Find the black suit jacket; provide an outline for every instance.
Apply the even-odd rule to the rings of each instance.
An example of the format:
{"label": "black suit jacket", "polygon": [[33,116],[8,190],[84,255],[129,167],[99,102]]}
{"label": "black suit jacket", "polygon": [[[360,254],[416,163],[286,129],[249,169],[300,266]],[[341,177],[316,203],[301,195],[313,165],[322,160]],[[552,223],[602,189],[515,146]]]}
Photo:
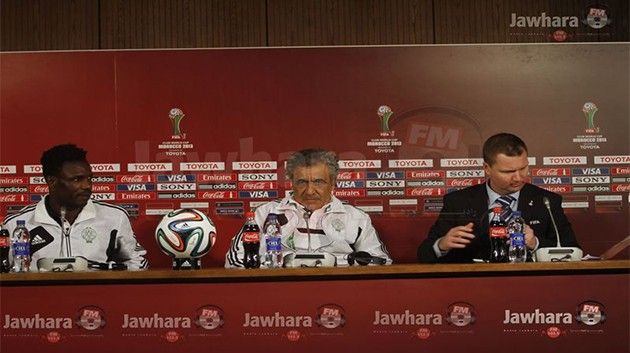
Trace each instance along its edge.
{"label": "black suit jacket", "polygon": [[[444,262],[461,263],[470,262],[474,259],[488,259],[490,254],[490,244],[488,234],[489,220],[488,198],[486,184],[480,184],[447,194],[444,198],[444,205],[437,220],[430,230],[428,236],[420,245],[417,252],[418,260],[425,263]],[[560,195],[545,190],[531,184],[525,184],[520,193],[517,210],[521,211],[523,219],[533,230],[539,241],[539,248],[546,247],[553,247],[557,245],[556,234],[548,212],[543,201],[543,197],[547,197],[550,201],[551,208],[560,236],[561,245],[568,247],[579,247],[570,223],[567,218],[561,206],[562,199]],[[473,221],[475,238],[466,248],[450,250],[445,256],[438,258],[433,249],[433,244],[453,227],[467,224]]]}

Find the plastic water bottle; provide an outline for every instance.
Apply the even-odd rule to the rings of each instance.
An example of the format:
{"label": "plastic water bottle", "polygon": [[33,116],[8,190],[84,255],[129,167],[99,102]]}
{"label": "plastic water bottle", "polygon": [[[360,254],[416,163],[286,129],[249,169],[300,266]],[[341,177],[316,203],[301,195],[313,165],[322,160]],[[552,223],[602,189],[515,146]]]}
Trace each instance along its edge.
{"label": "plastic water bottle", "polygon": [[281,228],[276,214],[269,214],[264,225],[264,233],[266,249],[264,264],[268,268],[275,268],[282,267],[283,262],[281,236]]}
{"label": "plastic water bottle", "polygon": [[10,235],[7,229],[0,225],[0,272],[5,273],[10,272],[12,266],[11,263],[10,253],[11,249],[11,244]]}
{"label": "plastic water bottle", "polygon": [[527,257],[527,253],[525,241],[524,228],[524,221],[521,215],[521,211],[514,211],[510,220],[508,224],[509,242],[509,252],[508,250],[509,261],[512,263],[516,263],[525,262]]}
{"label": "plastic water bottle", "polygon": [[17,226],[13,233],[12,238],[14,253],[14,261],[13,272],[29,272],[30,262],[31,264],[30,245],[30,237],[29,232],[25,225],[25,220],[17,220]]}

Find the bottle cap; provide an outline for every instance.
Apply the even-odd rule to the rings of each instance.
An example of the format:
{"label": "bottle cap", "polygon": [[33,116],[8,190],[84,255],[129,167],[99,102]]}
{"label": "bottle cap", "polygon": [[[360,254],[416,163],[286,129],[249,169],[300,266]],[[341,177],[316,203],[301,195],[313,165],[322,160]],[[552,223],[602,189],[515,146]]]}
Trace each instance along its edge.
{"label": "bottle cap", "polygon": [[25,220],[17,220],[17,225],[20,226],[20,225],[23,226],[25,225]]}
{"label": "bottle cap", "polygon": [[493,207],[493,212],[495,213],[499,213],[499,215],[502,211],[502,208],[500,207],[495,207],[494,209]]}

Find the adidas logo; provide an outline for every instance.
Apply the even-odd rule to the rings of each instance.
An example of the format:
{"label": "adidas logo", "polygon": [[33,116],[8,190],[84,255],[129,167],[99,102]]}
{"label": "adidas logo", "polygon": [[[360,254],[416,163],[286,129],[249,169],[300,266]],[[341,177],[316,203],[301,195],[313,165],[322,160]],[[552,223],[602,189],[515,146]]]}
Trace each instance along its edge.
{"label": "adidas logo", "polygon": [[35,237],[31,239],[31,245],[36,245],[41,244],[46,242],[43,238],[38,235],[35,236]]}

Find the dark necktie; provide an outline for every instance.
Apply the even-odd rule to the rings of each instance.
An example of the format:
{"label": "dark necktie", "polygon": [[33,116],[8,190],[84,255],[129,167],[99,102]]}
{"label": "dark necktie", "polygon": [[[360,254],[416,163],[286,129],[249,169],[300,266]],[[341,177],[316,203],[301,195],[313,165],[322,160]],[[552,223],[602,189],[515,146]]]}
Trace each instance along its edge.
{"label": "dark necktie", "polygon": [[502,210],[501,214],[500,216],[502,220],[507,222],[510,218],[512,214],[513,211],[511,207],[510,207],[512,203],[516,200],[515,198],[509,195],[505,195],[500,197],[495,201],[501,206]]}

